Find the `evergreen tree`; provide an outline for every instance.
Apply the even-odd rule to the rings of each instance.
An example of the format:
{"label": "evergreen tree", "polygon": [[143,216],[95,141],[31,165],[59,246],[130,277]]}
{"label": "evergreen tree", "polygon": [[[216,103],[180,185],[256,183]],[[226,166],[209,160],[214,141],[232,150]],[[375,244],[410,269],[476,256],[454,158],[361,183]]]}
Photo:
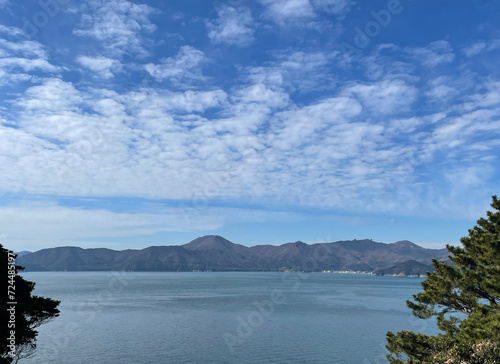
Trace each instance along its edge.
{"label": "evergreen tree", "polygon": [[447,246],[451,263],[433,260],[434,272],[428,273],[426,280],[422,282],[423,292],[413,295],[414,301],[406,301],[416,317],[423,319],[435,317],[441,333],[433,337],[411,331],[401,331],[396,334],[387,332],[387,348],[390,353],[387,357],[391,364],[404,363],[446,363],[489,364],[500,363],[500,200],[494,195],[492,206],[495,212],[487,212],[487,218],[480,218],[474,228],[469,230],[469,235],[461,239],[462,247]]}
{"label": "evergreen tree", "polygon": [[[15,257],[13,252],[6,249],[0,243],[0,318],[1,322],[0,331],[0,336],[3,340],[0,351],[0,363],[17,363],[20,359],[29,357],[33,355],[36,347],[37,327],[60,314],[57,308],[60,302],[53,299],[36,296],[31,294],[36,284],[26,280],[17,274],[23,267],[10,264]],[[10,338],[14,338],[15,346],[10,346]],[[15,305],[10,303],[15,301]]]}

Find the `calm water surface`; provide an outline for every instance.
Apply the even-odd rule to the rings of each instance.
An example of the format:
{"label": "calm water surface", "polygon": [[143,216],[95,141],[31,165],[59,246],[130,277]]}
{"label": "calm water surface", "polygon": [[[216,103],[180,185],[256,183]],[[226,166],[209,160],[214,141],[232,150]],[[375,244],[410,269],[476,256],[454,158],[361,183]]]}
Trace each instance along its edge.
{"label": "calm water surface", "polygon": [[61,300],[61,316],[39,328],[38,355],[23,362],[27,364],[52,363],[70,364],[99,363],[218,363],[340,363],[344,364],[385,363],[385,332],[406,329],[435,334],[433,323],[413,318],[404,302],[421,289],[421,279],[411,278],[375,277],[367,275],[336,274],[264,273],[200,273],[76,272],[32,272],[22,274],[26,279],[36,282],[35,294]]}

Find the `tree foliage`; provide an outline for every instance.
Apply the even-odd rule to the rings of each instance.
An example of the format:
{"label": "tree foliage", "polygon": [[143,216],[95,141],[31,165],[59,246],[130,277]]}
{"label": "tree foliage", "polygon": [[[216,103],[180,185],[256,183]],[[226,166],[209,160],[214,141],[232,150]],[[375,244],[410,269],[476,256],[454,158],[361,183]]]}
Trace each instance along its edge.
{"label": "tree foliage", "polygon": [[469,235],[461,239],[462,247],[447,246],[451,263],[433,260],[434,272],[428,273],[426,280],[422,282],[423,292],[413,295],[413,301],[407,301],[408,307],[412,309],[414,315],[422,319],[436,318],[440,333],[434,337],[411,331],[401,331],[396,334],[387,332],[387,348],[390,353],[387,357],[391,364],[410,363],[448,363],[487,364],[500,363],[500,200],[494,195],[491,206],[497,211],[487,213],[487,218],[480,218],[474,228],[469,230]]}
{"label": "tree foliage", "polygon": [[[28,357],[33,355],[36,347],[37,327],[60,314],[57,308],[60,302],[49,298],[40,297],[31,294],[36,284],[26,280],[17,273],[25,268],[19,266],[15,266],[15,277],[12,285],[12,281],[9,282],[9,257],[15,257],[12,251],[7,250],[0,243],[0,268],[1,272],[0,279],[0,316],[1,322],[0,335],[3,340],[0,351],[0,363],[16,363],[19,359]],[[15,330],[15,356],[8,355],[11,350],[8,339],[11,334],[11,330]],[[9,297],[8,292],[8,286],[14,287],[14,294],[16,305],[9,304],[13,297]],[[8,308],[15,307],[15,320],[12,320]],[[15,321],[15,329],[11,324]]]}

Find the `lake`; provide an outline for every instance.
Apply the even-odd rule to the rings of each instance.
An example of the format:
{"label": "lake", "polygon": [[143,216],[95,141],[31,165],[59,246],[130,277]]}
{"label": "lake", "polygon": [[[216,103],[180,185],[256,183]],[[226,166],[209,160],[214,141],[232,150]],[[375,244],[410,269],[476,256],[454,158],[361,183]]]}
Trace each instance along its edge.
{"label": "lake", "polygon": [[59,317],[39,328],[38,349],[35,357],[20,362],[28,364],[53,363],[69,364],[97,363],[215,363],[340,363],[345,364],[386,363],[385,337],[386,331],[411,330],[433,334],[437,332],[433,322],[420,320],[413,317],[405,302],[421,289],[420,278],[381,277],[359,274],[272,272],[30,272],[21,274],[27,279],[36,282],[35,294],[61,300]]}

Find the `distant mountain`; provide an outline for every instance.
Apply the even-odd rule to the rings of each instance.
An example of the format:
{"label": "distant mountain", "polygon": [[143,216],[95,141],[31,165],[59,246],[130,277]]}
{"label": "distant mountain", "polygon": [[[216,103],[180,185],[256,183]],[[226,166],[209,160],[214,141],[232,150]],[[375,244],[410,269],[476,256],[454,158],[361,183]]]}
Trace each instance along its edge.
{"label": "distant mountain", "polygon": [[18,252],[15,252],[15,255],[16,253],[18,257],[20,257],[24,255],[30,254],[32,252],[28,251],[22,251]]}
{"label": "distant mountain", "polygon": [[46,249],[18,257],[17,263],[25,267],[27,271],[98,271],[109,270],[132,271],[191,271],[195,270],[208,271],[275,271],[284,270],[305,271],[344,270],[372,272],[388,268],[397,269],[398,264],[413,261],[425,265],[430,264],[432,258],[447,259],[447,249],[436,250],[423,248],[408,241],[387,244],[366,240],[342,241],[309,245],[299,241],[278,246],[268,245],[259,245],[251,247],[235,244],[220,236],[210,235],[201,237],[181,246],[154,246],[139,250],[84,249],[77,247],[62,247]]}
{"label": "distant mountain", "polygon": [[433,266],[421,263],[414,260],[410,260],[392,267],[377,270],[373,272],[375,275],[384,276],[405,276],[426,277],[427,272],[431,272],[435,270]]}

